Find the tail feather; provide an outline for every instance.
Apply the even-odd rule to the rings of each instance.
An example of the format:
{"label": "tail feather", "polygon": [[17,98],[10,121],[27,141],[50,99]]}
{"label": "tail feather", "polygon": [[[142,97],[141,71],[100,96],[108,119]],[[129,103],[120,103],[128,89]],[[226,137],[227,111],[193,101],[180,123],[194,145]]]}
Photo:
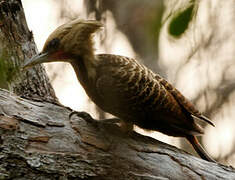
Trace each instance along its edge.
{"label": "tail feather", "polygon": [[208,154],[203,148],[198,141],[196,137],[197,136],[189,135],[186,137],[187,139],[192,145],[195,150],[201,158],[210,162],[216,162],[215,160],[211,158]]}
{"label": "tail feather", "polygon": [[202,115],[198,116],[191,114],[192,117],[196,119],[202,120],[206,122],[212,126],[215,127],[215,126],[211,120],[206,117]]}

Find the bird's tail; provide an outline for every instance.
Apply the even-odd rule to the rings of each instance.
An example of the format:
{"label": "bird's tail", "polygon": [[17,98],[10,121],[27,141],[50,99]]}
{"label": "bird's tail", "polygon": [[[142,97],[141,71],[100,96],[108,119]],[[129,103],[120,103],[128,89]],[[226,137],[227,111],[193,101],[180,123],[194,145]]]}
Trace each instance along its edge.
{"label": "bird's tail", "polygon": [[187,139],[192,145],[195,150],[202,159],[212,162],[217,162],[209,156],[209,155],[203,148],[198,141],[199,140],[195,137],[197,136],[189,135],[186,137]]}

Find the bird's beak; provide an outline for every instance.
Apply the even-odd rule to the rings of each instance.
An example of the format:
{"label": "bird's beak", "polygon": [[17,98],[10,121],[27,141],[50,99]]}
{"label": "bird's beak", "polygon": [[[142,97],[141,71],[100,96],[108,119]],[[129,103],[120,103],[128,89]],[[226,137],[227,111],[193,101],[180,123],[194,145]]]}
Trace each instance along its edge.
{"label": "bird's beak", "polygon": [[26,69],[33,66],[37,64],[39,64],[43,63],[48,62],[49,56],[50,55],[46,52],[44,53],[40,53],[36,55],[27,61],[26,62],[23,66],[23,69]]}

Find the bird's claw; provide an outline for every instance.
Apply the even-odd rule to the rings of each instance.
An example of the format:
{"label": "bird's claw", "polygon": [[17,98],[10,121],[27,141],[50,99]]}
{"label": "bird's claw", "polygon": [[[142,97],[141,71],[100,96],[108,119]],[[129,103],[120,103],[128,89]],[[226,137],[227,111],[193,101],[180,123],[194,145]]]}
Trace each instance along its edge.
{"label": "bird's claw", "polygon": [[74,111],[70,113],[69,116],[69,121],[71,119],[73,115],[76,115],[82,118],[88,122],[90,123],[94,123],[93,124],[98,122],[98,121],[92,118],[90,114],[87,113],[82,111],[83,112],[81,112]]}
{"label": "bird's claw", "polygon": [[117,118],[112,118],[100,120],[93,119],[90,114],[89,114],[85,112],[80,112],[74,111],[69,114],[69,119],[71,119],[73,115],[76,115],[86,120],[87,122],[95,124],[99,122],[100,123],[109,123],[111,124],[120,123],[121,119]]}

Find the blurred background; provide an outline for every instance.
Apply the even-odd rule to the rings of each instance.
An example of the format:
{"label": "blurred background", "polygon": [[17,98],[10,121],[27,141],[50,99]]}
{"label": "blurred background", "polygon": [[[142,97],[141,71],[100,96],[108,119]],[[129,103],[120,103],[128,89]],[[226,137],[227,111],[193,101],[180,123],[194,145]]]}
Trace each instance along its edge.
{"label": "blurred background", "polygon": [[[235,63],[235,35],[234,31],[235,27],[235,1],[231,0],[224,1],[216,0],[198,1],[200,0],[157,0],[153,1],[145,0],[128,0],[124,1],[108,0],[33,0],[22,0],[29,29],[33,31],[35,41],[40,52],[49,34],[58,26],[66,22],[76,18],[91,19],[96,19],[104,23],[105,28],[95,36],[95,41],[96,53],[109,53],[122,55],[136,58],[148,67],[165,78],[181,91],[184,95],[194,103],[203,114],[210,118],[216,124],[215,128],[205,125],[205,134],[201,139],[202,144],[212,157],[224,164],[235,165]],[[111,116],[102,111],[91,102],[78,82],[71,66],[65,63],[51,63],[45,65],[48,74],[57,96],[62,104],[70,107],[75,110],[89,112],[94,118],[101,119]],[[136,127],[138,132],[157,138],[159,140],[172,144],[193,153],[194,152],[187,142],[181,138],[174,138],[166,136],[156,132],[146,132]]]}

